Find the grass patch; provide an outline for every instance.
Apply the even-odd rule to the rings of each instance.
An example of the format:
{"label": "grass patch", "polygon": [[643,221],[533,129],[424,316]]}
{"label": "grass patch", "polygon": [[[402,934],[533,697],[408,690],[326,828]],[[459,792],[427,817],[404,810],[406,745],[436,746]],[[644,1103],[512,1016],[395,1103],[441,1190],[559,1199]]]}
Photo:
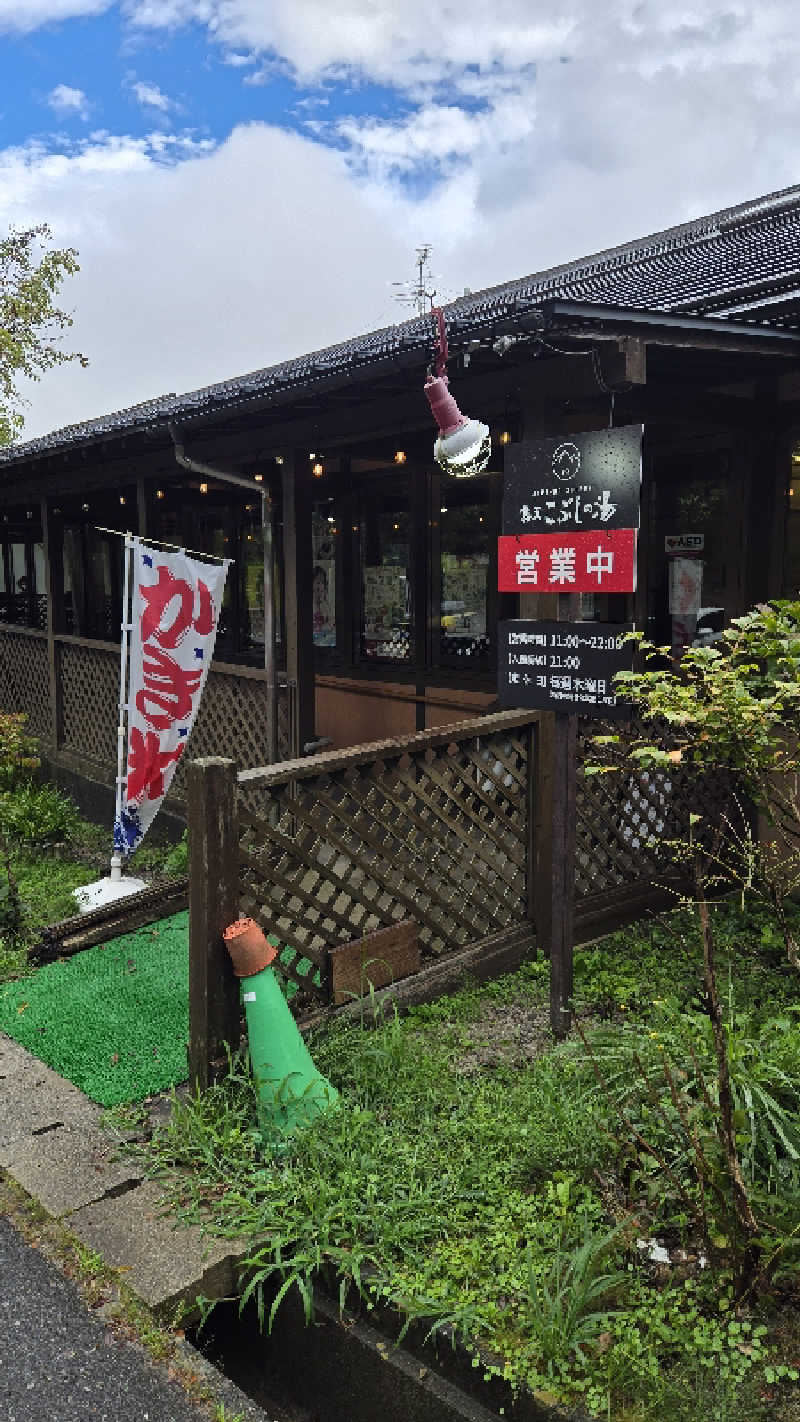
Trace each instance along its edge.
{"label": "grass patch", "polygon": [[[258,1134],[252,1083],[243,1064],[197,1101],[177,1102],[171,1120],[146,1148],[150,1168],[166,1180],[174,1209],[225,1234],[268,1238],[253,1250],[250,1291],[268,1317],[275,1290],[308,1289],[314,1277],[351,1281],[369,1307],[392,1305],[402,1321],[421,1320],[435,1333],[447,1324],[475,1350],[475,1366],[552,1400],[583,1403],[594,1415],[623,1422],[758,1422],[791,1416],[792,1365],[800,1356],[796,1315],[797,1273],[791,1267],[757,1307],[734,1310],[724,1248],[705,1270],[663,1181],[646,1179],[579,1042],[524,1055],[524,1026],[546,1011],[547,966],[533,963],[508,978],[414,1010],[368,1031],[354,1023],[330,1025],[310,1043],[316,1064],[342,1094],[341,1106],[295,1138],[292,1154],[267,1160]],[[669,1010],[678,1022],[699,991],[687,918],[674,914],[655,926],[630,931],[577,954],[577,993],[591,1010],[586,1027],[602,1034],[630,1019],[636,1040],[651,1042]],[[760,919],[720,908],[730,969],[729,1013],[739,1033],[756,1040],[777,1009],[786,1017],[777,1048],[789,1092],[800,1092],[797,976],[787,976]],[[800,1228],[800,1183],[784,1153],[772,1162],[755,1150],[751,1160],[760,1188],[772,1194],[776,1233]],[[636,1244],[641,1235],[684,1249],[683,1265],[652,1265]]]}

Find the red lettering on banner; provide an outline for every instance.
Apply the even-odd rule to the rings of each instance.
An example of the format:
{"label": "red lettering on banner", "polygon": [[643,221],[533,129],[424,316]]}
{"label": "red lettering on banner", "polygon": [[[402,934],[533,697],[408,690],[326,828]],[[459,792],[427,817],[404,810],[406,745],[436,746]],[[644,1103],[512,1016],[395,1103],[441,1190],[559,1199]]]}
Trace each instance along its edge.
{"label": "red lettering on banner", "polygon": [[136,727],[132,727],[130,735],[127,788],[127,798],[130,803],[143,796],[148,799],[158,799],[165,794],[164,773],[169,765],[178,761],[184,750],[185,742],[171,751],[162,751],[157,733],[149,730],[145,735]]}
{"label": "red lettering on banner", "polygon": [[[198,609],[195,617],[195,590],[187,580],[175,578],[165,564],[158,567],[158,581],[151,585],[140,584],[139,591],[147,605],[141,619],[141,635],[143,644],[153,639],[166,649],[175,649],[191,626],[200,635],[208,635],[213,629],[213,604],[210,592],[205,583],[198,579],[197,592]],[[172,614],[172,621],[162,628],[162,620],[170,605],[175,599],[179,604]]]}
{"label": "red lettering on banner", "polygon": [[185,669],[158,647],[150,646],[144,648],[142,671],[144,687],[136,694],[136,707],[148,723],[159,730],[168,730],[175,722],[191,716],[193,697],[199,688],[202,677],[202,667]]}

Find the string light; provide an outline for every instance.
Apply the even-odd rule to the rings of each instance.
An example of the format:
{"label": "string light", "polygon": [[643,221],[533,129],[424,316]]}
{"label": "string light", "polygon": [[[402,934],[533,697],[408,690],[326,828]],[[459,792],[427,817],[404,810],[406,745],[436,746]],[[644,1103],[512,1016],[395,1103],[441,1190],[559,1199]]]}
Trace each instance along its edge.
{"label": "string light", "polygon": [[509,444],[511,441],[511,434],[509,430],[505,429],[499,434],[499,443],[504,446]]}
{"label": "string light", "polygon": [[160,488],[156,490],[156,499],[162,499],[165,497],[165,493],[163,489]]}
{"label": "string light", "polygon": [[124,495],[120,495],[119,498],[119,502],[121,506],[124,506],[126,502],[126,499]]}
{"label": "string light", "polygon": [[89,503],[88,502],[84,502],[83,504],[82,502],[82,509],[84,512],[88,512],[90,507]]}
{"label": "string light", "polygon": [[207,482],[201,482],[199,486],[200,493],[204,495],[208,493],[208,489],[209,487]]}
{"label": "string light", "polygon": [[395,450],[394,458],[395,464],[401,465],[405,463],[407,458],[406,452],[401,449]]}
{"label": "string light", "polygon": [[280,455],[275,456],[275,462],[277,466],[282,466],[284,463],[284,456]]}
{"label": "string light", "polygon": [[312,467],[312,472],[315,478],[323,477],[324,472],[324,467],[321,461],[316,461]]}
{"label": "string light", "polygon": [[255,473],[254,476],[255,481],[260,483],[263,482],[263,477],[264,477],[262,473]]}

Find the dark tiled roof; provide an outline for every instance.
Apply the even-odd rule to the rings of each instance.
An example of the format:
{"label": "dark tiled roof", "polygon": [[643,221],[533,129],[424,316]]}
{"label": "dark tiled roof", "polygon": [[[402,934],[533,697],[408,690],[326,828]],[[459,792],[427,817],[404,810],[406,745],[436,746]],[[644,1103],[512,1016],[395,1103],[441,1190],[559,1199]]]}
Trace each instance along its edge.
{"label": "dark tiled roof", "polygon": [[[546,271],[465,296],[447,306],[448,337],[454,350],[486,330],[511,329],[520,315],[548,299],[556,298],[671,313],[724,316],[771,324],[800,321],[800,189],[799,185]],[[431,347],[432,327],[429,317],[406,321],[285,362],[178,396],[169,394],[105,416],[73,425],[0,451],[0,462],[11,462],[126,432],[164,426],[168,420],[189,421],[220,411],[313,389],[332,377],[341,381],[408,357],[423,359]]]}

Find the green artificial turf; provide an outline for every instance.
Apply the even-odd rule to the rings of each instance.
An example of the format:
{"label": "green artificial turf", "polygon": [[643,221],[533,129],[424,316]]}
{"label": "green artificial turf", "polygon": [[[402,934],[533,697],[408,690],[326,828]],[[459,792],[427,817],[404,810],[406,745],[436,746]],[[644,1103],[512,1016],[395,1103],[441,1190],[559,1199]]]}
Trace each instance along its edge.
{"label": "green artificial turf", "polygon": [[110,1106],[137,1101],[187,1079],[188,1002],[188,913],[184,912],[46,966],[21,980],[0,984],[0,1028],[101,1105]]}
{"label": "green artificial turf", "polygon": [[[102,1106],[113,1106],[142,1100],[188,1078],[188,915],[186,911],[44,967],[21,979],[0,984],[0,1028]],[[312,963],[284,947],[280,957],[304,977],[314,970]],[[297,993],[296,983],[279,978],[288,1001]]]}

